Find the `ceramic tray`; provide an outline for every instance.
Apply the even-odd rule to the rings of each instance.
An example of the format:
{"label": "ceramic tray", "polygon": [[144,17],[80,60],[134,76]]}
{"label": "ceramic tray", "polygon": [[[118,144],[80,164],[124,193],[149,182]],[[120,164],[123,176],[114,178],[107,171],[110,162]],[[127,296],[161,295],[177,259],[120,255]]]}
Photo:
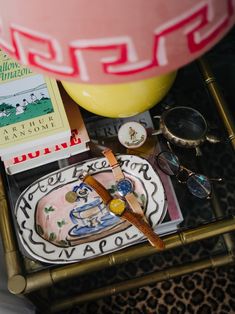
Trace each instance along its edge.
{"label": "ceramic tray", "polygon": [[[26,251],[33,257],[47,263],[68,263],[82,260],[115,251],[143,240],[144,236],[136,228],[120,218],[110,213],[94,190],[82,182],[78,178],[82,171],[87,171],[103,184],[114,195],[116,194],[115,183],[111,169],[105,158],[97,158],[58,170],[39,179],[29,186],[18,198],[15,209],[19,237]],[[145,159],[132,155],[119,155],[118,159],[125,175],[134,181],[136,197],[143,206],[145,215],[153,228],[163,219],[166,212],[166,203],[164,189],[158,175]],[[72,203],[66,202],[65,194],[70,191],[76,191],[77,199]]]}

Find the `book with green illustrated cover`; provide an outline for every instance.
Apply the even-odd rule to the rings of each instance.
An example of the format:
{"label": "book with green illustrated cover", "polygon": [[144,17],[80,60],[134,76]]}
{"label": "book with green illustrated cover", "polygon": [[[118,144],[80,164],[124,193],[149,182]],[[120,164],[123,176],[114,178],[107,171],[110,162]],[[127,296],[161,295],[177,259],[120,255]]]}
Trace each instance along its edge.
{"label": "book with green illustrated cover", "polygon": [[33,146],[47,143],[58,142],[69,139],[71,134],[70,127],[56,81],[41,74],[37,74],[10,58],[0,49],[0,155],[8,154],[12,152],[15,153],[18,151],[27,150]]}

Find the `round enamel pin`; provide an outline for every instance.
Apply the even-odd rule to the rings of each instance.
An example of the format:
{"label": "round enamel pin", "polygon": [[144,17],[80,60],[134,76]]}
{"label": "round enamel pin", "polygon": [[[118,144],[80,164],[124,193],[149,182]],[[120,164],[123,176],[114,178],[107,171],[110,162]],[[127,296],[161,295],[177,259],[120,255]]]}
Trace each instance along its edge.
{"label": "round enamel pin", "polygon": [[132,121],[133,122],[128,122],[123,124],[120,128],[118,132],[118,138],[121,144],[127,148],[135,148],[139,147],[145,143],[147,137],[147,133],[146,130],[140,123]]}

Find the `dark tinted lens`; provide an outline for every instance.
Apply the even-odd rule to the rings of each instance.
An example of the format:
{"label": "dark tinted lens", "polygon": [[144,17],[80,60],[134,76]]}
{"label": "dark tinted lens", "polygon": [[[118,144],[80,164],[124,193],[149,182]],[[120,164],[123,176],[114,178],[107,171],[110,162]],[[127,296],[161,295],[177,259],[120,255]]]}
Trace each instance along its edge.
{"label": "dark tinted lens", "polygon": [[201,199],[208,197],[211,193],[211,185],[208,178],[205,176],[201,174],[195,174],[193,175],[192,175],[188,178],[187,183],[188,188],[193,195],[199,198],[203,198]]}
{"label": "dark tinted lens", "polygon": [[170,152],[163,152],[158,155],[157,160],[159,167],[162,171],[171,176],[173,175],[177,175],[180,166],[179,161],[176,155]]}

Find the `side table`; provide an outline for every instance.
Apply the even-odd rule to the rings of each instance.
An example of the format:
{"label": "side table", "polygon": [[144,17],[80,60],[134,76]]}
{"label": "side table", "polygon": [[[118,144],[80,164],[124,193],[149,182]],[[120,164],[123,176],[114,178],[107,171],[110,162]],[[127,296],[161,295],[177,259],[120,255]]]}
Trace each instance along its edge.
{"label": "side table", "polygon": [[[222,254],[178,265],[174,265],[168,268],[122,282],[105,286],[76,296],[70,296],[58,300],[52,303],[48,299],[46,303],[37,297],[37,291],[50,287],[57,283],[92,272],[101,270],[105,268],[126,263],[141,258],[156,254],[156,249],[147,243],[140,244],[103,256],[81,262],[72,264],[46,267],[26,257],[22,256],[16,237],[9,204],[8,200],[7,185],[3,167],[1,170],[0,187],[0,226],[1,236],[3,244],[8,277],[8,288],[11,293],[18,295],[23,294],[33,301],[38,308],[48,312],[56,312],[67,308],[74,304],[90,301],[94,299],[99,298],[168,279],[210,267],[216,267],[234,263],[235,259],[234,243],[231,232],[235,230],[235,217],[231,216],[224,216],[216,193],[213,193],[211,201],[216,219],[192,228],[182,229],[175,233],[163,237],[166,247],[165,251],[189,245],[195,242],[222,235],[227,249]],[[214,77],[206,60],[202,57],[198,62],[202,75],[204,81],[213,100],[219,116],[233,148],[235,150],[235,125],[226,103],[221,94]]]}

